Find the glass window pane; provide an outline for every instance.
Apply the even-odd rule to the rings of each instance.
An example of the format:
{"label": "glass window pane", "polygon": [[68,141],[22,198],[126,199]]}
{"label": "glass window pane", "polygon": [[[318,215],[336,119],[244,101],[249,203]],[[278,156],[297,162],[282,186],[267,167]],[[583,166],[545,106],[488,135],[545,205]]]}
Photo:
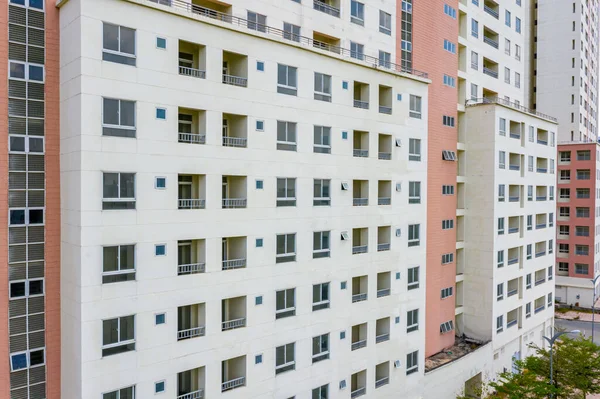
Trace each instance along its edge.
{"label": "glass window pane", "polygon": [[42,0],[29,0],[29,6],[32,8],[36,8],[42,10],[43,10],[43,5],[44,1]]}
{"label": "glass window pane", "polygon": [[103,198],[118,198],[118,177],[119,179],[118,173],[104,173],[103,178]]}
{"label": "glass window pane", "polygon": [[295,306],[295,289],[290,289],[285,291],[286,293],[286,301],[287,307],[291,307]]}
{"label": "glass window pane", "polygon": [[114,99],[110,99],[104,98],[103,101],[103,123],[113,125],[119,125],[119,100]]}
{"label": "glass window pane", "polygon": [[296,142],[296,124],[294,123],[288,123],[287,140],[287,141],[292,142]]}
{"label": "glass window pane", "polygon": [[10,136],[9,140],[10,144],[10,151],[14,151],[23,152],[25,151],[25,137],[23,136]]}
{"label": "glass window pane", "polygon": [[295,343],[291,343],[286,345],[286,362],[294,361],[295,359]]}
{"label": "glass window pane", "polygon": [[24,352],[23,354],[13,355],[11,359],[12,370],[17,370],[27,368],[27,356]]}
{"label": "glass window pane", "polygon": [[44,350],[38,350],[34,351],[30,351],[30,366],[34,366],[39,365],[44,363]]}
{"label": "glass window pane", "polygon": [[12,78],[25,79],[25,65],[23,64],[10,62],[10,75],[8,75]]}
{"label": "glass window pane", "polygon": [[294,196],[295,198],[295,179],[287,179],[287,197],[293,198]]}
{"label": "glass window pane", "polygon": [[113,25],[105,23],[103,25],[103,48],[115,51],[119,51],[118,34],[118,26]]}
{"label": "glass window pane", "polygon": [[43,224],[44,222],[44,211],[41,209],[36,209],[34,210],[29,210],[29,224]]}
{"label": "glass window pane", "polygon": [[15,283],[11,283],[10,286],[10,296],[11,298],[24,297],[25,295],[25,282],[19,282]]}
{"label": "glass window pane", "polygon": [[118,391],[116,391],[112,392],[103,394],[103,398],[101,399],[121,399],[118,396]]}
{"label": "glass window pane", "polygon": [[39,66],[30,65],[29,68],[29,80],[39,81],[43,81],[44,79],[44,71],[43,67]]}
{"label": "glass window pane", "polygon": [[290,253],[296,252],[295,251],[295,234],[288,234],[287,237],[287,252]]}
{"label": "glass window pane", "polygon": [[103,345],[107,345],[109,344],[118,342],[118,319],[113,319],[109,320],[103,320]]}
{"label": "glass window pane", "polygon": [[276,348],[276,365],[281,365],[285,363],[285,346],[281,346]]}
{"label": "glass window pane", "polygon": [[121,173],[120,178],[121,178],[120,191],[120,198],[134,198],[135,196],[134,190],[135,174],[127,173]]}
{"label": "glass window pane", "polygon": [[135,102],[131,101],[126,101],[120,100],[120,126],[135,127]]}
{"label": "glass window pane", "polygon": [[128,28],[120,27],[120,51],[126,53],[134,55],[135,53],[135,30]]}
{"label": "glass window pane", "polygon": [[283,309],[286,307],[285,304],[285,291],[277,291],[276,294],[276,309],[278,310]]}
{"label": "glass window pane", "polygon": [[321,300],[326,301],[324,300],[329,300],[329,283],[323,283],[325,284],[321,284]]}
{"label": "glass window pane", "polygon": [[324,180],[323,182],[322,193],[323,197],[328,198],[330,197],[329,186],[329,180]]}
{"label": "glass window pane", "polygon": [[42,153],[44,149],[43,148],[43,139],[39,138],[37,138],[29,137],[29,152],[34,153]]}
{"label": "glass window pane", "polygon": [[320,297],[320,289],[321,291],[320,285],[313,285],[313,304],[314,302],[318,302],[321,300]]}
{"label": "glass window pane", "polygon": [[286,122],[278,121],[277,124],[277,140],[280,141],[286,141],[287,135],[287,124]]}
{"label": "glass window pane", "polygon": [[287,85],[287,67],[284,65],[278,64],[278,84],[283,85]]}
{"label": "glass window pane", "polygon": [[277,179],[277,197],[280,198],[284,198],[286,195],[286,179]]}
{"label": "glass window pane", "polygon": [[25,224],[25,210],[11,210],[10,213],[10,225],[21,225]]}
{"label": "glass window pane", "polygon": [[285,253],[285,235],[278,235],[277,238],[277,254],[281,254]]}
{"label": "glass window pane", "polygon": [[288,67],[288,85],[293,87],[297,87],[296,75],[297,71],[296,68],[292,67]]}
{"label": "glass window pane", "polygon": [[123,341],[127,340],[134,339],[134,316],[132,315],[133,316],[121,317],[120,320],[121,320],[120,327],[120,340]]}
{"label": "glass window pane", "polygon": [[321,180],[314,180],[313,191],[314,198],[315,197],[321,197]]}
{"label": "glass window pane", "polygon": [[135,387],[128,387],[120,390],[120,397],[117,399],[134,399],[135,389]]}
{"label": "glass window pane", "polygon": [[130,269],[134,269],[134,253],[135,245],[125,245],[120,247],[120,269],[123,270]]}
{"label": "glass window pane", "polygon": [[43,280],[36,280],[32,281],[29,281],[29,295],[38,295],[43,294],[44,291],[43,286]]}
{"label": "glass window pane", "polygon": [[117,258],[118,254],[118,247],[103,247],[103,272],[109,272],[118,270]]}

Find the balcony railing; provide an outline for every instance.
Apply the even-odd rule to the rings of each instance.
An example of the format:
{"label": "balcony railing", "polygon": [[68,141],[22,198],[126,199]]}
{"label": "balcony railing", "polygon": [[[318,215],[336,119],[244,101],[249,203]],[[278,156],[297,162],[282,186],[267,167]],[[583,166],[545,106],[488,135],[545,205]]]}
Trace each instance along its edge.
{"label": "balcony railing", "polygon": [[196,327],[188,329],[178,331],[177,338],[178,340],[182,340],[186,339],[205,335],[205,326],[198,326],[200,327]]}
{"label": "balcony railing", "polygon": [[545,308],[545,306],[543,305],[534,309],[536,310],[534,311],[536,314],[544,310]]}
{"label": "balcony railing", "polygon": [[377,335],[376,338],[376,343],[379,343],[387,341],[390,339],[390,334],[388,333],[382,333],[384,334]]}
{"label": "balcony railing", "polygon": [[340,12],[339,8],[334,7],[322,1],[317,0],[313,0],[313,7],[314,9],[333,16],[339,18],[340,16]]}
{"label": "balcony railing", "polygon": [[378,205],[391,205],[391,198],[389,197],[379,197],[378,200]]}
{"label": "balcony railing", "polygon": [[386,114],[392,114],[392,107],[386,106],[381,106],[380,104],[379,109],[379,113]]}
{"label": "balcony railing", "polygon": [[368,198],[353,198],[353,206],[367,206],[368,204]]}
{"label": "balcony railing", "polygon": [[240,319],[236,319],[222,322],[222,331],[230,330],[245,327],[246,323],[246,318],[238,318]]}
{"label": "balcony railing", "polygon": [[536,196],[536,201],[545,201],[547,200],[547,196]]}
{"label": "balcony railing", "polygon": [[206,140],[206,135],[202,134],[185,133],[179,132],[178,142],[182,143],[197,144],[205,144]]}
{"label": "balcony railing", "polygon": [[383,160],[391,160],[391,153],[389,152],[379,152],[378,155],[378,159]]}
{"label": "balcony railing", "polygon": [[247,78],[232,75],[228,75],[224,74],[223,77],[222,82],[225,84],[241,87],[247,87]]}
{"label": "balcony railing", "polygon": [[369,109],[369,102],[365,101],[358,100],[354,99],[354,107],[359,108],[365,109]]}
{"label": "balcony railing", "polygon": [[537,286],[541,284],[545,283],[546,279],[544,278],[546,277],[540,279],[536,279],[535,284],[535,286]]}
{"label": "balcony railing", "polygon": [[512,259],[508,259],[508,265],[512,265],[518,263],[519,261],[519,259],[517,258],[510,258]]}
{"label": "balcony railing", "polygon": [[547,168],[541,168],[539,167],[536,169],[538,173],[547,173]]}
{"label": "balcony railing", "polygon": [[340,54],[341,50],[342,49],[338,46],[333,45],[315,40],[313,40],[313,47],[327,51],[329,51],[335,53]]}
{"label": "balcony railing", "polygon": [[512,133],[512,131],[509,135],[510,138],[516,139],[520,139],[521,137],[522,136],[518,133]]}
{"label": "balcony railing", "polygon": [[508,229],[508,233],[510,234],[514,233],[518,233],[519,231],[519,227],[509,227]]}
{"label": "balcony railing", "polygon": [[544,251],[536,252],[535,255],[536,259],[538,257],[544,256],[546,253],[545,249]]}
{"label": "balcony railing", "polygon": [[234,389],[245,385],[245,377],[238,377],[240,378],[233,379],[222,383],[222,392],[232,389]]}
{"label": "balcony railing", "polygon": [[380,387],[388,384],[389,382],[389,377],[383,377],[383,378],[376,380],[375,387],[375,388],[379,388]]}
{"label": "balcony railing", "polygon": [[352,301],[353,303],[367,300],[368,296],[368,294],[366,293],[358,293],[360,294],[356,294],[352,295]]}
{"label": "balcony railing", "polygon": [[547,140],[537,139],[537,143],[540,144],[544,145],[548,145],[548,141]]}
{"label": "balcony railing", "polygon": [[507,297],[510,297],[517,294],[518,293],[518,289],[512,289],[514,290],[509,290],[507,293]]}
{"label": "balcony railing", "polygon": [[475,106],[487,104],[498,104],[506,106],[533,115],[535,115],[541,118],[546,119],[553,122],[558,122],[557,118],[536,111],[525,107],[516,102],[512,102],[504,98],[498,97],[489,97],[477,98],[471,97],[465,101],[465,105],[470,107]]}
{"label": "balcony railing", "polygon": [[368,150],[360,149],[353,149],[353,156],[356,157],[368,157],[369,152]]}
{"label": "balcony railing", "polygon": [[245,148],[247,145],[247,138],[233,137],[224,136],[223,138],[222,136],[222,145],[228,147],[236,147]]}
{"label": "balcony railing", "polygon": [[520,197],[518,196],[509,196],[509,202],[519,202]]}
{"label": "balcony railing", "polygon": [[362,396],[366,394],[366,387],[361,387],[363,388],[360,388],[351,392],[351,398],[353,399]]}
{"label": "balcony railing", "polygon": [[202,263],[198,263],[186,264],[178,265],[178,275],[194,274],[199,273],[204,273],[205,271],[205,264],[203,261]]}
{"label": "balcony railing", "polygon": [[499,14],[498,12],[494,10],[490,7],[486,5],[484,5],[484,11],[496,19],[499,19]]}
{"label": "balcony railing", "polygon": [[179,66],[179,74],[181,75],[193,77],[198,78],[205,79],[206,75],[206,72],[202,70],[198,69],[181,66]]}
{"label": "balcony railing", "polygon": [[222,208],[227,209],[246,208],[247,203],[247,199],[245,198],[229,198],[225,199],[222,199]]}
{"label": "balcony railing", "polygon": [[498,77],[498,72],[493,70],[486,67],[483,67],[483,73],[487,75],[497,79]]}
{"label": "balcony railing", "polygon": [[353,351],[358,349],[363,348],[367,346],[367,342],[366,339],[364,340],[362,340],[354,342],[351,345],[351,350]]}
{"label": "balcony railing", "polygon": [[390,249],[390,243],[380,243],[379,245],[378,243],[377,250],[380,251],[389,251]]}
{"label": "balcony railing", "polygon": [[378,290],[377,291],[377,296],[378,298],[386,296],[389,296],[391,291],[390,288],[386,288]]}
{"label": "balcony railing", "polygon": [[484,35],[483,40],[485,43],[497,49],[498,49],[499,45],[498,42]]}
{"label": "balcony railing", "polygon": [[242,259],[224,260],[222,262],[222,270],[230,270],[235,269],[242,268],[246,267],[246,259],[244,258],[240,258]]}
{"label": "balcony railing", "polygon": [[352,254],[359,254],[366,253],[368,249],[368,246],[366,245],[362,245],[360,246],[353,246],[352,250]]}
{"label": "balcony railing", "polygon": [[178,199],[178,209],[204,209],[205,207],[205,200],[203,199]]}
{"label": "balcony railing", "polygon": [[518,322],[518,320],[516,319],[512,320],[507,322],[507,328],[509,328],[517,324]]}
{"label": "balcony railing", "polygon": [[536,229],[541,229],[546,228],[546,223],[540,223],[536,224]]}
{"label": "balcony railing", "polygon": [[196,391],[184,394],[177,396],[177,399],[203,399],[204,397],[204,390],[202,389]]}
{"label": "balcony railing", "polygon": [[520,169],[520,165],[511,165],[513,164],[509,165],[509,169],[515,171],[519,171]]}

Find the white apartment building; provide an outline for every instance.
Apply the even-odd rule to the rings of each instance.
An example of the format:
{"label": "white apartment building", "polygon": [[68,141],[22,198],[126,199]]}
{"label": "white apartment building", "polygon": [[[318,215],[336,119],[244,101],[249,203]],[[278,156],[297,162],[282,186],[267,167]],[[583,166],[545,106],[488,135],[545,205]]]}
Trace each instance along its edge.
{"label": "white apartment building", "polygon": [[538,0],[535,18],[537,22],[535,33],[538,41],[533,44],[537,58],[534,62],[536,81],[534,103],[537,109],[557,117],[560,123],[558,134],[559,141],[574,141],[595,142],[598,137],[598,83],[599,41],[598,0],[563,1],[559,0]]}
{"label": "white apartment building", "polygon": [[157,394],[180,399],[217,398],[375,398],[418,397],[423,381],[426,227],[427,78],[397,72],[385,54],[393,56],[395,40],[387,31],[386,13],[394,24],[395,3],[365,0],[363,7],[346,0],[337,8],[318,3],[243,1],[224,2],[164,0],[73,0],[60,2],[61,48],[62,314],[62,399],[150,398]]}

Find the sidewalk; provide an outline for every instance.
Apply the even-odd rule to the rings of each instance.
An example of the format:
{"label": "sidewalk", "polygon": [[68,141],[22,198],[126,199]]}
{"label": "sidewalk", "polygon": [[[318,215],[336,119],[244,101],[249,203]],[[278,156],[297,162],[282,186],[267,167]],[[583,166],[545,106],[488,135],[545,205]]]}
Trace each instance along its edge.
{"label": "sidewalk", "polygon": [[[559,312],[555,312],[555,318],[559,319],[584,321],[591,322],[592,320],[592,313],[583,312],[571,310],[564,313]],[[597,308],[596,312],[595,319],[594,319],[596,323],[600,322],[600,313]]]}

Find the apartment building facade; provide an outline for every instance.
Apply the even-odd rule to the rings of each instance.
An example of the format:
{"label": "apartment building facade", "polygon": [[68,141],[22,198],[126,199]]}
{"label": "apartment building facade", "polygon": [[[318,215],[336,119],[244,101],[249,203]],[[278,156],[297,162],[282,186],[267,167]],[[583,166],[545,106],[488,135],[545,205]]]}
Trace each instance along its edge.
{"label": "apartment building facade", "polygon": [[594,289],[597,290],[592,281],[599,271],[599,222],[598,199],[600,195],[598,184],[600,166],[598,157],[599,149],[597,143],[572,142],[572,143],[559,145],[558,167],[557,230],[557,240],[558,250],[556,254],[556,300],[565,304],[579,306],[591,307],[594,297]]}
{"label": "apartment building facade", "polygon": [[[396,397],[399,390],[414,398],[422,390],[425,349],[425,301],[427,225],[428,83],[427,75],[395,65],[395,4],[364,2],[233,2],[146,0],[71,0],[60,3],[62,108],[62,271],[71,277],[62,283],[62,399],[150,397],[159,392],[177,398],[217,397],[226,391],[231,398],[287,398]],[[85,47],[76,42],[87,37]]]}
{"label": "apartment building facade", "polygon": [[59,148],[59,66],[58,13],[52,1],[32,0],[9,0],[0,2],[0,75],[4,76],[0,88],[0,129],[5,137],[0,143],[0,185],[2,192],[0,196],[0,239],[4,241],[0,248],[3,267],[0,276],[0,339],[0,397],[33,399],[60,398],[60,201]]}

